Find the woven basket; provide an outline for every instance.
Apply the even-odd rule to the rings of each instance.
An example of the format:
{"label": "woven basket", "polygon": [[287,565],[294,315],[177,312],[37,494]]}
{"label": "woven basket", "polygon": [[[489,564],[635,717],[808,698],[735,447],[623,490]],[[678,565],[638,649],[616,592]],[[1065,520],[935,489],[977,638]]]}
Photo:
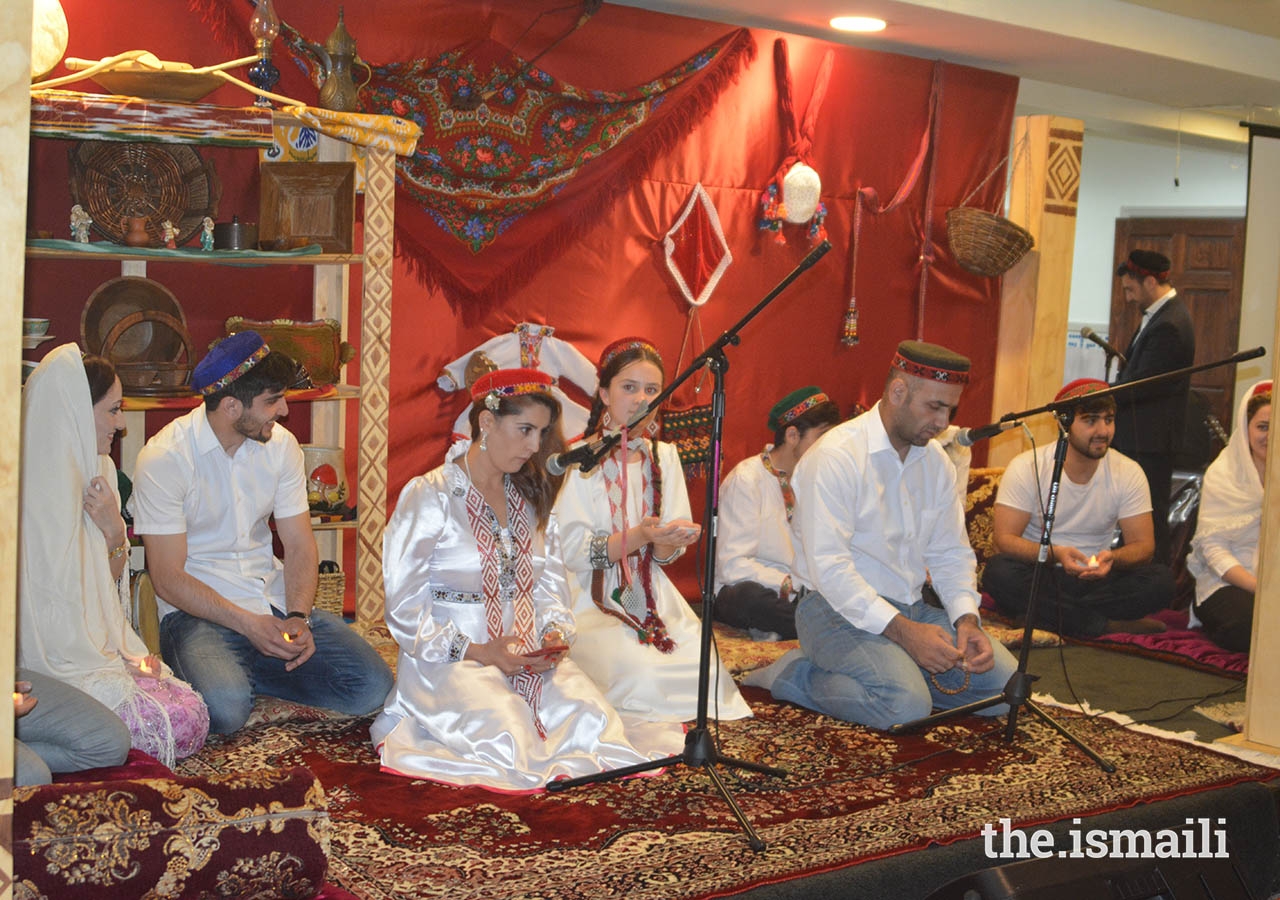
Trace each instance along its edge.
{"label": "woven basket", "polygon": [[163,247],[162,222],[168,220],[178,229],[175,242],[180,247],[201,228],[204,217],[216,218],[222,187],[211,162],[205,161],[194,148],[183,144],[131,143],[91,141],[86,140],[73,145],[69,152],[71,197],[73,203],[82,205],[92,218],[94,229],[114,243],[123,243],[127,227],[123,219],[134,216],[145,216],[152,247]]}
{"label": "woven basket", "polygon": [[314,607],[334,614],[341,617],[343,613],[345,590],[345,572],[332,572],[320,573],[314,602]]}
{"label": "woven basket", "polygon": [[1020,260],[1034,246],[1034,239],[1029,232],[1007,219],[973,207],[957,207],[947,211],[946,218],[948,241],[953,254],[961,267],[975,274],[991,277],[1002,275]]}

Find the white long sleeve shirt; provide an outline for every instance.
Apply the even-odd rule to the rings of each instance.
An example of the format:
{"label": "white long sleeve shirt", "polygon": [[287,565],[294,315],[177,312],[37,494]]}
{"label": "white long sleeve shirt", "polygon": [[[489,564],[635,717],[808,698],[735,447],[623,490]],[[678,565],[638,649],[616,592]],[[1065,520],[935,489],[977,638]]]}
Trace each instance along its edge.
{"label": "white long sleeve shirt", "polygon": [[716,554],[716,592],[726,585],[750,581],[777,591],[791,572],[795,553],[784,501],[778,478],[765,469],[761,456],[757,454],[739,462],[721,484]]}
{"label": "white long sleeve shirt", "polygon": [[898,612],[887,600],[903,603],[919,602],[927,571],[953,623],[965,614],[977,614],[976,561],[965,530],[963,509],[955,488],[956,470],[936,440],[910,449],[905,460],[900,459],[882,424],[878,403],[866,413],[831,430],[803,455],[791,480],[797,497],[792,529],[796,540],[796,573],[805,585],[821,591],[830,605],[856,627],[879,634]]}

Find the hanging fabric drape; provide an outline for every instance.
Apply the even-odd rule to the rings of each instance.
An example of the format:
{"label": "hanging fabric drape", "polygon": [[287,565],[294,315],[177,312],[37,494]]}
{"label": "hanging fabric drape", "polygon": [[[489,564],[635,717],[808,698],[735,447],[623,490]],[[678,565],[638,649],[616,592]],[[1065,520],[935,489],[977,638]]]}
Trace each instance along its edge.
{"label": "hanging fabric drape", "polygon": [[[929,156],[940,103],[941,62],[935,62],[928,106],[928,122],[919,142],[917,154],[909,166],[903,181],[888,204],[880,204],[878,189],[868,186],[860,187],[856,193],[854,220],[850,259],[850,287],[851,295],[845,316],[842,341],[845,346],[855,346],[858,342],[857,277],[857,255],[864,206],[875,216],[895,210],[904,203],[914,190]],[[922,268],[921,278],[927,277],[927,266]],[[931,211],[926,207],[925,215],[928,219]]]}

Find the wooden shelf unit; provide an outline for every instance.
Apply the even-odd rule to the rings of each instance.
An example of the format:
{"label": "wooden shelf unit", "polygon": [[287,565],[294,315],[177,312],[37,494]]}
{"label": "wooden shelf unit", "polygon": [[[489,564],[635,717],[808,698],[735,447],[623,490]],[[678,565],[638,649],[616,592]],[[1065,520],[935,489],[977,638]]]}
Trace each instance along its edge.
{"label": "wooden shelf unit", "polygon": [[[358,400],[359,414],[355,497],[359,520],[316,526],[322,557],[341,559],[342,534],[356,530],[355,610],[357,622],[381,621],[383,614],[381,543],[386,522],[387,460],[386,420],[389,401],[389,360],[394,213],[394,150],[366,147],[362,252],[335,254],[256,253],[251,257],[220,258],[217,251],[138,252],[122,247],[117,253],[27,247],[26,259],[120,261],[122,274],[145,276],[147,262],[252,267],[263,265],[309,266],[313,271],[313,317],[334,319],[342,323],[342,337],[347,339],[350,267],[361,267],[362,288],[359,315],[359,385],[340,385],[332,396],[294,398],[312,404],[312,441],[340,446],[345,432],[345,402],[324,402]],[[32,97],[31,133],[35,136],[67,140],[137,141],[142,140],[258,149],[271,146],[274,123],[298,125],[297,120],[274,111],[253,107],[239,109],[57,92]],[[146,434],[143,407],[155,408],[155,398],[127,398],[129,433],[122,441],[121,457],[128,475]],[[320,161],[350,160],[353,146],[321,135]],[[193,127],[139,131],[139,106],[157,113],[153,121],[180,120]],[[192,398],[168,398],[192,409],[199,400]],[[325,540],[338,549],[325,553]]]}

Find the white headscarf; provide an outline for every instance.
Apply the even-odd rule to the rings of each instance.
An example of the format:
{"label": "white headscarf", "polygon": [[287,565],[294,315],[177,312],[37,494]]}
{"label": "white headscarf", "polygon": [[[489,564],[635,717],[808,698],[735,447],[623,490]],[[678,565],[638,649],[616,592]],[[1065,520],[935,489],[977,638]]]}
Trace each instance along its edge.
{"label": "white headscarf", "polygon": [[99,456],[90,389],[78,346],[69,343],[52,350],[30,375],[23,389],[18,632],[18,664],[82,689],[114,710],[137,690],[124,660],[136,661],[148,656],[147,648],[127,622],[122,604],[122,586],[112,578],[105,537],[83,508],[83,492],[94,476],[102,475],[116,492],[116,470],[109,456]]}
{"label": "white headscarf", "polygon": [[[1209,536],[1221,536],[1231,544],[1256,544],[1259,536],[1263,490],[1263,484],[1253,460],[1249,442],[1249,426],[1247,411],[1249,400],[1259,392],[1271,390],[1271,379],[1258,381],[1249,389],[1240,403],[1234,422],[1235,427],[1226,448],[1210,465],[1205,473],[1193,547]],[[1188,569],[1196,579],[1217,575],[1210,572],[1199,553],[1193,551],[1188,558]]]}

